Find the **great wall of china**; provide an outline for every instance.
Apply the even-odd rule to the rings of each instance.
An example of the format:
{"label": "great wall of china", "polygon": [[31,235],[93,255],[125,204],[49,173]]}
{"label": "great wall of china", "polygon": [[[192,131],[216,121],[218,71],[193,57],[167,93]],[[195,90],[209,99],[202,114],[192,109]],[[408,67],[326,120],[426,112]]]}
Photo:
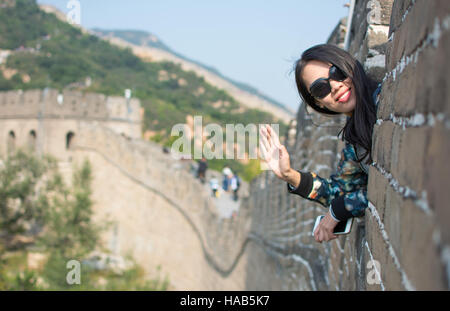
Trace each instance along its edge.
{"label": "great wall of china", "polygon": [[[381,15],[373,21],[367,18],[371,0],[355,1],[350,32],[346,31],[346,20],[341,21],[328,39],[330,43],[346,46],[361,61],[372,76],[383,82],[378,118],[374,131],[374,163],[370,166],[368,192],[370,203],[365,216],[356,220],[351,233],[329,243],[317,244],[310,234],[315,217],[325,212],[322,207],[287,193],[286,185],[266,171],[251,183],[248,197],[243,198],[237,218],[219,219],[212,198],[202,190],[202,185],[191,176],[183,164],[162,153],[161,147],[141,139],[141,110],[138,100],[72,92],[59,93],[54,90],[12,91],[0,93],[0,153],[3,158],[10,149],[26,145],[37,151],[49,153],[59,158],[61,171],[69,177],[73,164],[88,158],[93,166],[93,196],[96,218],[100,221],[107,219],[115,221],[115,226],[105,234],[104,240],[112,252],[123,255],[130,253],[150,272],[160,264],[162,273],[168,275],[175,290],[409,290],[450,289],[449,177],[450,173],[446,158],[450,151],[449,131],[448,58],[450,51],[450,3],[445,0],[380,0]],[[326,119],[309,113],[301,106],[285,141],[291,156],[291,166],[304,170],[313,170],[326,178],[336,166],[342,144],[336,137],[343,119]]]}

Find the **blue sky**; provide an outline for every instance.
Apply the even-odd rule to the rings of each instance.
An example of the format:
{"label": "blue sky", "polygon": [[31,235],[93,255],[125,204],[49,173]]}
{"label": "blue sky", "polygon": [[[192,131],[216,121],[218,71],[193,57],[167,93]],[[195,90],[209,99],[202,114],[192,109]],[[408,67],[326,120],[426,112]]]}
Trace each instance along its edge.
{"label": "blue sky", "polygon": [[[324,43],[340,19],[348,14],[348,8],[343,7],[348,0],[185,0],[79,0],[81,7],[81,25],[86,28],[95,28],[148,31],[158,36],[166,45],[185,56],[216,68],[223,74],[235,80],[249,84],[295,111],[299,104],[299,97],[296,91],[292,68],[295,61],[305,49],[315,44]],[[53,5],[64,12],[68,12],[67,4],[70,0],[38,0],[38,3]]]}

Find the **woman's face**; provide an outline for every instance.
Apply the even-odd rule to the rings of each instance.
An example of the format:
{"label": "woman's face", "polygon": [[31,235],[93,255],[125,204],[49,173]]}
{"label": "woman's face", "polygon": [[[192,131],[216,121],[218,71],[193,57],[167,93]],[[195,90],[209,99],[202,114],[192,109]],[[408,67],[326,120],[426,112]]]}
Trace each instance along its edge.
{"label": "woman's face", "polygon": [[[353,84],[351,78],[347,78],[341,82],[330,79],[329,82],[331,87],[331,91],[328,95],[321,99],[316,99],[317,105],[322,108],[326,108],[335,112],[347,114],[347,116],[351,116],[356,105],[356,97]],[[302,72],[302,79],[309,91],[309,89],[313,82],[320,78],[328,78],[331,65],[320,61],[312,60],[307,62]]]}

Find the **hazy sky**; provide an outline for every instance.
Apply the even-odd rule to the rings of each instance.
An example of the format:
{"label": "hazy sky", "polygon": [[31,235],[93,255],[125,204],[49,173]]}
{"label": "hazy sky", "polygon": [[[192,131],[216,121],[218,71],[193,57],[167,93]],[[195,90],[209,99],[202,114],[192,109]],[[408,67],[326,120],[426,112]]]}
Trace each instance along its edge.
{"label": "hazy sky", "polygon": [[[348,8],[343,6],[350,0],[192,0],[79,0],[81,7],[81,25],[86,28],[95,28],[148,31],[156,35],[173,50],[217,69],[223,74],[234,80],[250,84],[262,92],[296,111],[299,104],[299,97],[296,91],[292,68],[295,61],[305,49],[315,44],[324,43],[340,19],[348,14]],[[38,0],[38,3],[51,4],[67,14],[69,0]]]}

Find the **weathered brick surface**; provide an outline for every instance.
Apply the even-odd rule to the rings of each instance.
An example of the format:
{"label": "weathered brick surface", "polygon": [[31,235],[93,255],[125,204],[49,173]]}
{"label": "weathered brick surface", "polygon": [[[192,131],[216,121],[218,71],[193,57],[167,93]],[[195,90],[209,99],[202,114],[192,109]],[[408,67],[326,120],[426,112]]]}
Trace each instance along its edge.
{"label": "weathered brick surface", "polygon": [[[450,48],[450,32],[447,30],[440,35],[439,46],[442,48],[436,49],[431,43],[423,48],[401,72],[396,70],[394,82],[394,74],[388,77],[383,86],[382,97],[387,106],[379,109],[379,116],[386,120],[392,112],[400,116],[408,116],[419,113],[438,113],[442,112],[448,114],[450,108],[446,100],[450,83],[448,77],[448,71],[445,65],[447,61],[447,55],[446,51]],[[432,71],[433,75],[428,74]]]}
{"label": "weathered brick surface", "polygon": [[[414,74],[417,78],[415,93],[415,100],[418,111],[423,111],[424,106],[427,112],[436,114],[439,113],[444,113],[448,116],[450,112],[450,106],[448,103],[450,84],[450,80],[448,77],[448,70],[447,66],[448,60],[448,52],[450,49],[450,29],[445,30],[441,30],[439,41],[436,42],[438,48],[432,45],[428,45],[419,55],[417,62],[416,70]],[[427,77],[425,80],[419,77]]]}
{"label": "weathered brick surface", "polygon": [[393,94],[394,93],[390,90],[393,88],[393,79],[389,77],[383,82],[381,91],[380,96],[380,100],[383,104],[384,105],[379,105],[377,111],[377,118],[380,119],[384,120],[388,120],[393,112],[394,101],[392,100]]}
{"label": "weathered brick surface", "polygon": [[389,190],[387,196],[389,204],[386,208],[386,215],[384,219],[385,228],[393,248],[404,271],[414,288],[418,290],[440,290],[447,289],[442,277],[442,270],[438,252],[434,243],[431,243],[436,225],[434,217],[426,213],[422,210],[410,199],[404,199],[394,191]]}
{"label": "weathered brick surface", "polygon": [[393,165],[391,171],[394,179],[398,181],[401,186],[407,186],[413,190],[418,191],[423,188],[423,182],[426,169],[426,163],[425,152],[429,141],[430,133],[430,129],[426,127],[414,128],[408,128],[403,130],[397,125],[395,130],[400,132],[401,138],[398,156],[395,161],[396,165]]}
{"label": "weathered brick surface", "polygon": [[349,52],[353,55],[363,64],[368,76],[377,81],[382,81],[385,74],[384,56],[386,48],[386,44],[388,37],[388,29],[390,13],[393,0],[375,1],[356,1],[349,40]]}
{"label": "weathered brick surface", "polygon": [[[366,217],[366,238],[369,247],[364,250],[368,252],[369,248],[372,256],[368,255],[366,257],[366,266],[371,258],[379,262],[380,268],[381,280],[386,291],[387,290],[406,290],[401,272],[397,268],[394,257],[393,257],[388,245],[383,237],[383,232],[380,228],[375,216],[369,213]],[[372,285],[368,284],[368,290],[373,289],[379,290],[376,285]]]}
{"label": "weathered brick surface", "polygon": [[[377,116],[382,121],[375,125],[373,137],[373,153],[375,165],[369,168],[368,198],[373,205],[353,229],[351,234],[327,245],[317,245],[310,240],[309,248],[320,250],[314,263],[321,262],[323,270],[311,265],[314,275],[322,275],[328,290],[377,290],[446,289],[448,278],[445,272],[449,264],[441,256],[442,248],[449,244],[448,205],[450,198],[445,188],[450,174],[444,158],[449,154],[448,123],[448,65],[448,1],[436,1],[427,6],[428,1],[382,1],[383,16],[381,26],[390,23],[389,31],[383,35],[371,33],[366,18],[368,1],[357,1],[350,37],[350,52],[361,61],[368,64],[367,60],[379,53],[386,53],[387,73],[384,79]],[[303,112],[299,111],[297,123],[297,141],[290,151],[292,165],[307,169],[325,165],[331,168],[322,170],[325,177],[332,172],[339,158],[325,157],[320,152],[324,150],[334,150],[338,156],[343,143],[332,139],[333,131],[315,127]],[[370,284],[366,281],[373,271],[368,264],[371,259],[378,261],[381,277],[381,284]],[[301,201],[293,206],[300,209],[296,215],[313,203]],[[381,75],[376,66],[370,68],[366,68],[371,76]],[[336,28],[329,40],[334,43],[338,37]],[[306,221],[305,213],[295,221]],[[301,240],[304,246],[309,242],[307,238]],[[314,116],[314,124],[322,119]],[[393,11],[389,22],[390,7]],[[392,41],[383,43],[390,36]],[[382,68],[381,74],[386,73],[386,68]],[[404,57],[404,63],[397,63]],[[319,215],[323,209],[317,208]]]}
{"label": "weathered brick surface", "polygon": [[392,33],[396,31],[398,27],[402,24],[403,20],[402,21],[403,17],[408,10],[416,0],[406,0],[402,1],[394,1],[391,14],[390,23],[390,30],[389,35],[390,37]]}
{"label": "weathered brick surface", "polygon": [[370,167],[369,173],[368,190],[368,200],[374,204],[377,210],[381,217],[383,217],[385,208],[385,194],[389,186],[389,182],[375,167]]}
{"label": "weathered brick surface", "polygon": [[433,1],[421,0],[417,0],[414,5],[410,7],[410,11],[406,15],[402,24],[395,30],[394,39],[394,43],[392,47],[391,59],[388,60],[388,70],[392,70],[393,68],[404,55],[409,55],[415,51],[423,42],[426,38],[436,30],[436,21],[443,21],[447,16],[450,9],[450,2],[445,0],[437,0]]}
{"label": "weathered brick surface", "polygon": [[373,132],[373,159],[378,163],[384,168],[389,171],[391,167],[391,154],[393,139],[393,133],[395,126],[391,121],[381,122],[381,125],[375,125]]}
{"label": "weathered brick surface", "polygon": [[346,31],[345,31],[347,23],[347,18],[345,17],[346,18],[342,18],[338,24],[332,32],[327,41],[328,43],[333,44],[342,48],[343,48],[343,45]]}
{"label": "weathered brick surface", "polygon": [[436,225],[440,232],[440,237],[442,245],[450,245],[450,232],[449,228],[450,212],[449,206],[450,198],[450,192],[448,186],[450,183],[450,166],[446,164],[450,153],[449,127],[438,121],[431,132],[430,139],[426,153],[426,165],[424,186],[427,196],[427,202],[430,208],[435,213]]}

